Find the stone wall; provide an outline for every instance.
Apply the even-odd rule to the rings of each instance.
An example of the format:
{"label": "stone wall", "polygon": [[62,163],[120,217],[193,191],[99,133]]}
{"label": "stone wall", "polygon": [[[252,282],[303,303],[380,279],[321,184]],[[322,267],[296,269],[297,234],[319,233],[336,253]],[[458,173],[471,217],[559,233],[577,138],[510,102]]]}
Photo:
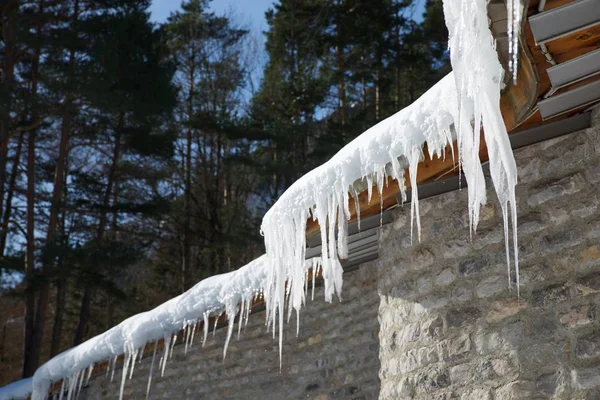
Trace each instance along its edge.
{"label": "stone wall", "polygon": [[492,190],[488,191],[489,205],[484,208],[478,232],[471,242],[469,238],[466,189],[421,201],[422,241],[411,246],[409,208],[395,212],[394,222],[383,229],[378,266],[380,302],[379,317],[380,323],[381,399],[579,399],[600,399],[600,216],[598,202],[600,178],[600,112],[597,111],[590,129],[515,151],[519,174],[517,190],[520,263],[520,299],[515,290],[509,291],[506,264],[501,211]]}
{"label": "stone wall", "polygon": [[[372,262],[363,265],[357,270],[344,274],[343,302],[325,303],[322,286],[317,288],[314,302],[309,301],[300,314],[300,332],[297,338],[295,316],[285,330],[282,371],[279,370],[278,342],[264,327],[264,312],[252,314],[247,327],[238,340],[232,337],[226,358],[223,362],[224,329],[217,330],[214,339],[210,335],[205,348],[201,348],[198,332],[193,348],[184,356],[183,345],[176,345],[173,356],[167,364],[164,377],[158,377],[155,364],[150,398],[187,399],[289,399],[306,398],[329,399],[376,399],[379,393],[378,324],[377,317],[379,298],[377,294],[376,265]],[[118,399],[121,370],[117,369],[113,383],[103,375],[93,378],[82,393],[82,399]],[[125,386],[125,399],[144,399],[152,357],[148,357],[135,367],[133,377]]]}

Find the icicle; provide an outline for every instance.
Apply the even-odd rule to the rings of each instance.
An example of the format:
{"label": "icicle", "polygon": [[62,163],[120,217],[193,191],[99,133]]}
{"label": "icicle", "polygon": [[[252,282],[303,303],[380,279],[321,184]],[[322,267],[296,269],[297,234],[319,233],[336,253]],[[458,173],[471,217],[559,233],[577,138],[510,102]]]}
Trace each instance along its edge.
{"label": "icicle", "polygon": [[234,311],[232,316],[228,314],[228,328],[225,342],[223,352],[223,360],[225,360],[229,343],[233,330],[235,323],[235,318],[236,314]]}
{"label": "icicle", "polygon": [[149,375],[146,393],[146,398],[147,400],[149,396],[152,379],[152,377],[154,366],[155,359],[158,345],[158,341],[155,341],[155,345],[154,348],[153,353]]}
{"label": "icicle", "polygon": [[131,380],[134,371],[135,365],[135,360],[137,359],[138,351],[139,350],[134,350],[136,351],[132,354],[131,369],[129,375],[129,379]]}
{"label": "icicle", "polygon": [[[510,257],[509,246],[505,246],[505,254],[507,269],[507,273],[508,287],[510,288],[512,287],[511,274],[510,261]],[[508,212],[502,203],[501,207],[504,227],[509,224],[508,217]],[[504,233],[505,243],[509,243],[509,233],[508,229],[504,229]]]}
{"label": "icicle", "polygon": [[65,387],[65,383],[66,379],[65,377],[62,381],[60,389],[59,400],[62,400],[64,396]]}
{"label": "icicle", "polygon": [[169,359],[173,358],[172,357],[174,348],[176,343],[177,337],[177,335],[173,335],[173,338],[171,347],[169,355]]}
{"label": "icicle", "polygon": [[78,399],[81,392],[84,380],[85,370],[82,370],[80,376],[78,387],[76,391],[75,399]]}
{"label": "icicle", "polygon": [[204,313],[203,318],[203,328],[204,334],[203,336],[202,347],[204,347],[207,340],[209,327],[209,322],[208,313]]}
{"label": "icicle", "polygon": [[[510,244],[508,240],[508,208],[510,204],[511,224],[513,228],[513,243],[515,258],[515,269],[518,283],[518,258],[517,221],[515,189],[517,178],[516,165],[499,105],[503,71],[496,52],[493,38],[488,25],[486,0],[444,0],[444,13],[450,36],[449,43],[451,58],[458,95],[459,114],[455,121],[459,146],[459,164],[463,169],[468,183],[469,199],[469,213],[471,232],[475,231],[479,217],[480,205],[485,202],[485,183],[478,155],[481,123],[488,151],[492,180],[503,212],[507,260],[510,280]],[[518,37],[521,18],[520,2],[516,0],[508,0],[508,19],[509,43],[513,57],[518,57]],[[512,60],[513,78],[516,78],[517,64],[516,58]]]}
{"label": "icicle", "polygon": [[247,326],[247,325],[250,313],[251,313],[252,302],[252,298],[248,301],[246,306],[247,308],[245,315],[244,330]]}
{"label": "icicle", "polygon": [[313,258],[313,265],[312,269],[313,273],[312,287],[311,296],[311,301],[314,301],[315,285],[320,266],[319,262],[317,258]]}
{"label": "icicle", "polygon": [[141,350],[139,352],[139,358],[138,362],[142,363],[140,362],[142,361],[145,349],[146,344],[145,342],[142,346]]}
{"label": "icicle", "polygon": [[308,293],[309,275],[309,270],[308,268],[305,272],[304,293],[305,298],[308,297]]}
{"label": "icicle", "polygon": [[240,339],[241,329],[243,322],[244,313],[245,307],[245,300],[242,296],[240,307],[240,312],[238,320],[238,324],[237,339],[238,341]]}
{"label": "icicle", "polygon": [[111,378],[111,383],[113,382],[115,370],[116,369],[116,365],[118,356],[115,356],[113,359],[112,365]]}
{"label": "icicle", "polygon": [[127,349],[124,354],[124,363],[122,373],[121,383],[119,393],[119,400],[123,399],[124,388],[127,376],[129,365],[131,361],[131,352]]}
{"label": "icicle", "polygon": [[360,207],[359,198],[357,190],[355,186],[352,186],[352,193],[354,201],[355,209],[357,224],[357,228],[359,232],[361,231],[360,220]]}
{"label": "icicle", "polygon": [[191,331],[191,334],[189,347],[191,348],[193,344],[194,337],[197,326],[197,321],[194,321]]}
{"label": "icicle", "polygon": [[221,312],[215,319],[213,327],[212,337],[214,338],[216,331],[219,319],[220,319],[223,314],[223,312]]}
{"label": "icicle", "polygon": [[418,164],[420,160],[420,153],[414,150],[410,156],[409,160],[409,173],[411,185],[411,190],[412,194],[411,199],[411,243],[413,243],[413,223],[416,219],[418,241],[420,242],[421,238],[421,228],[420,221],[419,204],[417,182],[417,172]]}
{"label": "icicle", "polygon": [[367,184],[367,194],[368,192],[367,199],[367,204],[369,204],[371,203],[372,195],[373,184],[372,180],[372,176],[370,174],[366,176]]}
{"label": "icicle", "polygon": [[79,375],[80,374],[76,373],[69,379],[69,384],[67,396],[67,400],[71,400],[72,399]]}
{"label": "icicle", "polygon": [[90,377],[91,379],[92,372],[94,368],[94,364],[92,364],[91,366],[90,364],[89,370],[87,376],[85,385],[87,386],[89,383]]}
{"label": "icicle", "polygon": [[163,344],[163,354],[161,358],[162,363],[158,363],[161,370],[161,377],[163,377],[165,371],[166,365],[168,358],[169,352],[169,348],[171,337],[167,335],[164,339]]}
{"label": "icicle", "polygon": [[513,246],[514,260],[516,277],[517,295],[520,302],[520,283],[519,264],[519,260],[518,256],[519,252],[518,243],[517,218],[516,204],[516,200],[514,197],[511,201],[512,224]]}
{"label": "icicle", "polygon": [[189,326],[187,323],[184,328],[184,355],[188,355],[187,354],[189,339],[190,335]]}
{"label": "icicle", "polygon": [[507,0],[507,30],[509,46],[509,52],[510,58],[509,65],[509,69],[512,73],[512,79],[515,84],[517,80],[518,68],[519,43],[518,39],[520,34],[520,25],[522,17],[521,3],[517,0]]}

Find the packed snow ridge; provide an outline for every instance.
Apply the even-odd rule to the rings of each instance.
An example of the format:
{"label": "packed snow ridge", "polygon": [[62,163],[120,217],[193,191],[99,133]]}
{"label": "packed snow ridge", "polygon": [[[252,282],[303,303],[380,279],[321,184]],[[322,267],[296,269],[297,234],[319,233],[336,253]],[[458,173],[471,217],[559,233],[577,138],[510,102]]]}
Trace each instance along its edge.
{"label": "packed snow ridge", "polygon": [[[125,381],[141,358],[147,345],[152,349],[152,363],[147,389],[149,394],[159,340],[165,340],[156,371],[163,373],[179,331],[183,330],[185,352],[192,345],[196,328],[203,322],[203,341],[208,337],[209,316],[227,315],[228,325],[224,356],[233,331],[235,318],[239,315],[238,335],[242,323],[247,320],[253,299],[262,294],[266,304],[266,325],[279,333],[279,350],[281,355],[283,326],[286,304],[288,321],[294,309],[297,315],[306,300],[309,268],[315,273],[320,267],[325,285],[325,301],[331,301],[334,295],[341,296],[343,270],[339,260],[347,257],[347,222],[350,217],[348,198],[357,195],[355,182],[366,181],[370,199],[373,183],[381,193],[388,176],[396,180],[405,199],[407,189],[404,173],[406,167],[412,196],[411,209],[411,235],[415,228],[420,240],[419,206],[417,188],[417,165],[424,158],[423,149],[426,143],[429,157],[442,157],[445,146],[452,146],[455,139],[458,152],[457,167],[461,168],[468,185],[468,205],[471,235],[476,230],[481,206],[486,202],[486,186],[479,155],[481,127],[485,127],[484,135],[489,155],[492,180],[501,206],[504,219],[508,278],[510,284],[509,221],[512,225],[514,261],[518,287],[518,265],[515,188],[517,178],[515,162],[499,107],[500,93],[504,72],[497,56],[494,40],[488,28],[487,0],[444,0],[444,13],[450,36],[449,43],[453,71],[411,105],[371,128],[346,146],[328,162],[307,174],[290,187],[264,217],[261,230],[265,240],[266,254],[236,271],[203,280],[187,292],[148,312],[131,317],[110,330],[53,358],[37,370],[32,380],[24,380],[0,389],[0,399],[22,398],[32,391],[34,400],[46,398],[52,382],[63,380],[60,399],[66,391],[68,399],[77,397],[85,380],[89,380],[95,363],[109,360],[108,372],[113,378],[118,355],[124,355],[120,395],[122,399]],[[508,0],[508,26],[512,55],[511,68],[516,77],[518,35],[521,22],[520,1]],[[318,221],[323,246],[321,259],[305,261],[307,218]]]}

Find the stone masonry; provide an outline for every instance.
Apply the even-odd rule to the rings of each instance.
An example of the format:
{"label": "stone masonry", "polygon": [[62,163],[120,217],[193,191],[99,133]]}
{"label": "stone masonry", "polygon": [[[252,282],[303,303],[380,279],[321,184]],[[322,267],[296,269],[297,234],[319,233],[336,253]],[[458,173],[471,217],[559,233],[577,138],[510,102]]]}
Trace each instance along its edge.
{"label": "stone masonry", "polygon": [[[168,361],[164,377],[160,377],[157,369],[159,353],[156,357],[150,399],[297,399],[302,398],[325,399],[376,399],[379,393],[378,325],[377,316],[379,298],[377,292],[376,265],[372,262],[364,264],[357,270],[344,274],[343,301],[329,304],[324,301],[323,287],[316,288],[314,301],[309,300],[300,315],[300,330],[297,338],[295,316],[285,328],[282,371],[279,367],[278,340],[265,330],[264,311],[251,315],[246,329],[237,341],[237,323],[228,350],[227,357],[223,361],[223,349],[226,333],[226,329],[217,329],[214,339],[210,333],[205,349],[201,347],[201,332],[196,333],[194,345],[184,356],[184,345],[175,345],[173,357]],[[125,399],[145,399],[153,346],[148,346],[145,351],[148,356],[135,366],[133,378],[125,383]],[[121,371],[117,369],[113,382],[103,374],[93,378],[82,393],[82,399],[118,399]]]}
{"label": "stone masonry", "polygon": [[505,254],[502,215],[493,190],[488,190],[489,205],[483,208],[477,234],[470,240],[469,235],[466,190],[457,191],[421,201],[422,239],[411,246],[409,208],[395,212],[394,222],[383,229],[378,266],[381,379],[381,399],[463,399],[486,400],[531,399],[600,399],[600,211],[598,205],[600,177],[600,111],[597,109],[590,129],[527,147],[515,152],[519,175],[517,190],[520,264],[520,298],[515,289],[509,291]]}

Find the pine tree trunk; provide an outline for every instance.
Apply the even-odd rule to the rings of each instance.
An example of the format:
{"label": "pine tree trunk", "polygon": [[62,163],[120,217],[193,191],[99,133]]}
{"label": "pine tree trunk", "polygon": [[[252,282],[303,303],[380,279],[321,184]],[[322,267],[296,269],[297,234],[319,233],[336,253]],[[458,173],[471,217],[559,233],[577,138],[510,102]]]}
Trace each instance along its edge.
{"label": "pine tree trunk", "polygon": [[67,280],[63,271],[62,271],[65,267],[64,262],[61,258],[58,263],[59,273],[59,278],[57,282],[56,308],[55,311],[54,321],[52,337],[50,353],[50,357],[54,357],[60,350],[65,307],[67,287]]}
{"label": "pine tree trunk", "polygon": [[[183,250],[181,280],[181,293],[185,292],[191,285],[192,276],[191,265],[191,207],[192,181],[191,177],[192,165],[192,154],[193,132],[191,127],[188,127],[186,134],[186,145],[184,165],[185,172],[184,181],[184,227]],[[188,122],[192,119],[194,112],[193,99],[194,101],[195,79],[195,62],[192,55],[190,59],[190,70],[188,79],[189,89],[187,104],[187,116]]]}
{"label": "pine tree trunk", "polygon": [[39,357],[39,351],[41,343],[41,335],[39,339],[40,344],[36,346],[36,336],[34,312],[35,304],[34,280],[35,270],[35,235],[34,217],[35,195],[35,131],[31,131],[28,135],[27,182],[27,205],[26,228],[27,245],[26,250],[26,304],[25,327],[24,350],[23,378],[32,376],[37,368]]}
{"label": "pine tree trunk", "polygon": [[3,66],[2,71],[4,75],[3,80],[2,89],[0,93],[3,97],[0,101],[4,102],[3,107],[0,107],[0,206],[0,215],[3,215],[3,213],[7,160],[7,152],[9,136],[11,102],[12,86],[14,78],[14,38],[15,16],[19,2],[15,1],[7,1],[0,7],[0,20],[2,23],[2,36],[4,44],[3,53]]}
{"label": "pine tree trunk", "polygon": [[21,154],[25,136],[23,134],[19,136],[10,178],[8,188],[2,221],[0,225],[0,262],[3,258],[7,240],[9,223],[12,212],[12,201],[14,194],[19,167],[21,159]]}
{"label": "pine tree trunk", "polygon": [[[50,356],[53,357],[60,351],[60,346],[62,338],[62,332],[64,321],[64,316],[66,304],[66,299],[68,280],[68,275],[67,266],[65,262],[64,257],[60,257],[58,261],[58,272],[57,289],[55,315],[53,329]],[[63,209],[61,225],[61,238],[63,243],[67,243],[68,239],[66,237],[66,218],[67,212]],[[66,199],[68,191],[67,191],[65,183],[63,198]],[[66,168],[68,171],[68,157],[66,163],[67,167]]]}

